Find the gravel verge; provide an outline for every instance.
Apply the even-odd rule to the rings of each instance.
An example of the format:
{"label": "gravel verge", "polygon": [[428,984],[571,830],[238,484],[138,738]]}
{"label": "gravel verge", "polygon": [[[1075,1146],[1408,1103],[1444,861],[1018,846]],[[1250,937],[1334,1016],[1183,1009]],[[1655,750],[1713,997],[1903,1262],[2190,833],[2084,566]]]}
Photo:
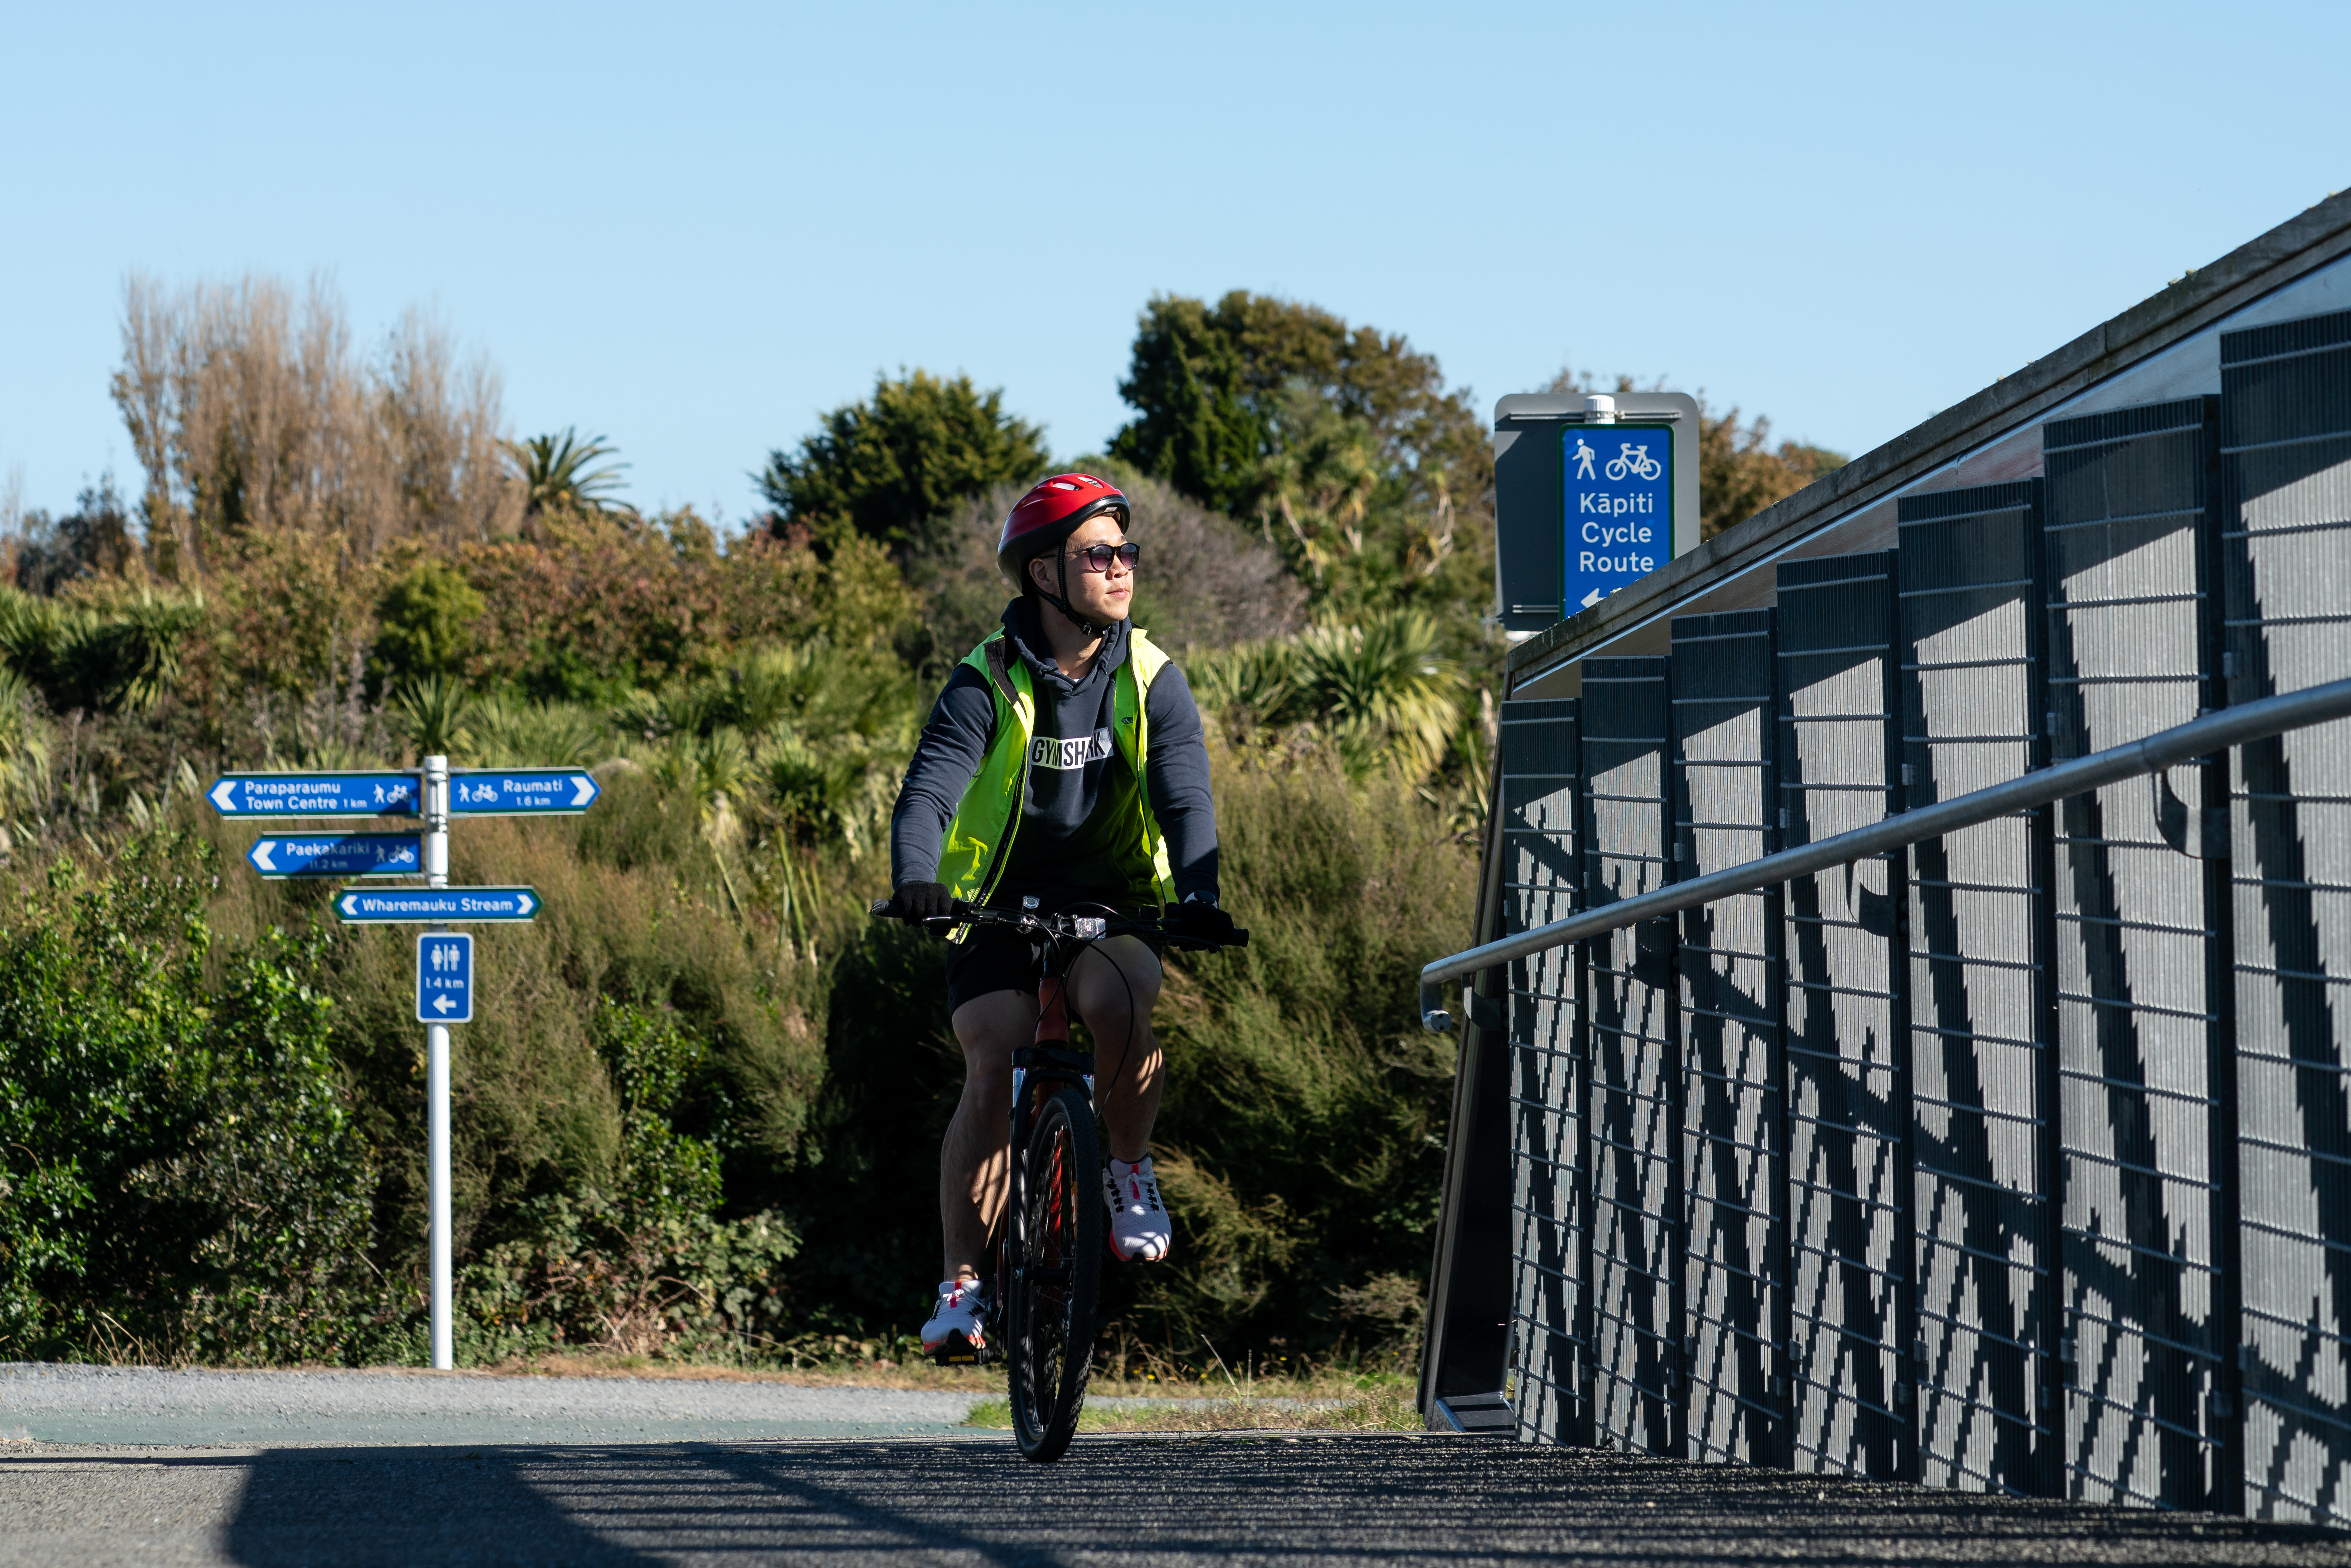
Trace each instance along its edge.
{"label": "gravel verge", "polygon": [[511,1376],[407,1370],[249,1372],[0,1363],[0,1439],[70,1444],[402,1445],[465,1444],[669,1443],[943,1433],[957,1429],[983,1394],[662,1378]]}

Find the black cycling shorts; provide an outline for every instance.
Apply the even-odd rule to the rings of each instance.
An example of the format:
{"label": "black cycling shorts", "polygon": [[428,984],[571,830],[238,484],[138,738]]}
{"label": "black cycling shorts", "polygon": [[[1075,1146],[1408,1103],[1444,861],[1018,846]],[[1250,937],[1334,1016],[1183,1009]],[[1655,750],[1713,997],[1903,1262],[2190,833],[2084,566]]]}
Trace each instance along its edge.
{"label": "black cycling shorts", "polygon": [[[1046,939],[1000,926],[975,926],[961,943],[946,943],[946,967],[951,1014],[974,998],[1002,990],[1019,990],[1033,998],[1045,971],[1047,946]],[[1132,933],[1158,956],[1163,956],[1163,942],[1155,936]]]}

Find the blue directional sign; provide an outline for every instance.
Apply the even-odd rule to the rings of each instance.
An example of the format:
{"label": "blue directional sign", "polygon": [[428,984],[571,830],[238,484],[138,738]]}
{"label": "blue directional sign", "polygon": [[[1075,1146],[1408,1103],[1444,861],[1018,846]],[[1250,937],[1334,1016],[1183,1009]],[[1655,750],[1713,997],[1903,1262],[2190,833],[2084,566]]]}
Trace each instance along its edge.
{"label": "blue directional sign", "polygon": [[248,850],[248,861],[264,878],[393,876],[420,874],[423,869],[419,834],[318,833],[314,834],[264,835]]}
{"label": "blue directional sign", "polygon": [[416,774],[394,772],[314,772],[228,773],[219,778],[206,794],[222,816],[292,818],[330,816],[417,815],[420,781]]}
{"label": "blue directional sign", "polygon": [[465,1023],[473,1020],[475,938],[469,933],[421,933],[417,939],[417,968],[416,1011],[418,1019],[429,1023]]}
{"label": "blue directional sign", "polygon": [[408,923],[511,922],[532,920],[541,902],[529,887],[456,887],[447,888],[400,887],[378,889],[348,889],[336,895],[335,906],[343,922],[356,924]]}
{"label": "blue directional sign", "polygon": [[578,768],[507,768],[504,769],[453,769],[450,778],[450,810],[453,815],[514,815],[573,814],[584,812],[601,791],[591,774]]}
{"label": "blue directional sign", "polygon": [[1571,617],[1673,558],[1673,427],[1663,424],[1570,424],[1562,430],[1563,563],[1563,612]]}

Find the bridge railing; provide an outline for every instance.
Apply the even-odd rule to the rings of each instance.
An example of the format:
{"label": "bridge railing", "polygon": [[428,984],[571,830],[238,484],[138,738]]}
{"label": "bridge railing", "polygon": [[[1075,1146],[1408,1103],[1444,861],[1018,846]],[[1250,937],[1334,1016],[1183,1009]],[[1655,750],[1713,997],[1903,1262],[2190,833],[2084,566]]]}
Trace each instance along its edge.
{"label": "bridge railing", "polygon": [[2243,745],[2351,715],[2351,677],[2222,711],[2091,756],[2073,758],[2015,779],[1809,843],[1613,903],[1429,962],[1419,974],[1423,1028],[1437,1035],[1453,1033],[1457,1020],[1441,1006],[1445,988],[1484,971],[1742,894],[1763,891],[1807,875],[1881,856],[1966,828],[2058,802],[2125,779],[2156,775]]}
{"label": "bridge railing", "polygon": [[1461,980],[1466,1017],[1422,1392],[1431,1419],[1551,1441],[1989,1490],[2351,1523],[2351,311],[2219,333],[2220,393],[2043,423],[2040,476],[1898,496],[1865,534],[1896,548],[1769,564],[1765,607],[1672,616],[1641,657],[1591,654],[1503,703],[1479,944],[1423,970],[1423,1021],[1450,1029],[1441,989]]}

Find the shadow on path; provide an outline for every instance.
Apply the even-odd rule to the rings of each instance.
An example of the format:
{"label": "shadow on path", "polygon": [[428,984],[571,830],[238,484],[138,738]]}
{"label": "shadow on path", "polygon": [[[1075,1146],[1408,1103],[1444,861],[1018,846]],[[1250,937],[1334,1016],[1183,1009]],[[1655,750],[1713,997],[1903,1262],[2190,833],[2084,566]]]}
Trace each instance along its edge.
{"label": "shadow on path", "polygon": [[1351,1436],[1322,1437],[1082,1438],[1059,1466],[1028,1466],[1006,1442],[903,1440],[726,1445],[280,1449],[256,1457],[57,1456],[48,1481],[79,1487],[96,1509],[110,1486],[131,1500],[157,1488],[156,1466],[241,1467],[242,1493],[203,1535],[215,1560],[266,1568],[284,1564],[757,1563],[1023,1564],[1270,1563],[1458,1563],[1574,1561],[1610,1565],[1802,1561],[1855,1563],[2351,1563],[2351,1542],[2336,1534],[2202,1516],[2095,1509],[1458,1438]]}

